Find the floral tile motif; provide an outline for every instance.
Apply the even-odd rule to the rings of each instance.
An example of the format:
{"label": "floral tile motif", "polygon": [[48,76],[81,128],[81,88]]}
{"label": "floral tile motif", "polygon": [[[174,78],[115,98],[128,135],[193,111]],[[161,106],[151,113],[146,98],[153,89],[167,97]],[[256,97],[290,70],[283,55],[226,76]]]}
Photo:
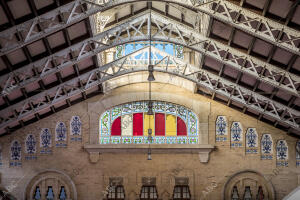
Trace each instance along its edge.
{"label": "floral tile motif", "polygon": [[121,116],[122,112],[122,106],[119,106],[112,108],[111,113],[111,120],[112,122],[117,118],[120,116]]}
{"label": "floral tile motif", "polygon": [[121,141],[121,137],[117,136],[113,136],[115,137],[111,137],[111,143],[114,144],[121,144],[122,142]]}
{"label": "floral tile motif", "polygon": [[197,136],[198,134],[198,118],[193,112],[189,111],[188,114],[188,136]]}
{"label": "floral tile motif", "polygon": [[165,138],[164,136],[155,136],[154,139],[154,143],[157,144],[165,144],[166,139]]}
{"label": "floral tile motif", "polygon": [[157,112],[161,112],[159,113],[165,112],[165,102],[156,102],[155,100],[153,107],[154,105],[154,111]]}
{"label": "floral tile motif", "polygon": [[81,130],[82,124],[79,116],[72,116],[71,121],[70,119],[70,123],[71,135],[81,135]]}
{"label": "floral tile motif", "polygon": [[132,107],[132,103],[126,103],[128,104],[123,104],[122,107],[122,116],[124,114],[128,114],[132,113],[132,109],[133,111]]}
{"label": "floral tile motif", "polygon": [[61,122],[57,122],[55,130],[55,141],[58,142],[66,142],[67,138],[67,129],[65,123]]}
{"label": "floral tile motif", "polygon": [[144,108],[144,102],[142,101],[140,102],[133,102],[132,105],[132,110],[134,113],[143,112]]}
{"label": "floral tile motif", "polygon": [[171,114],[176,115],[177,106],[174,104],[166,102],[166,109],[165,107],[166,111],[164,111],[168,114]]}
{"label": "floral tile motif", "polygon": [[177,144],[188,144],[188,137],[177,137]]}
{"label": "floral tile motif", "polygon": [[242,147],[243,135],[243,130],[240,122],[233,122],[231,128],[231,147]]}
{"label": "floral tile motif", "polygon": [[100,144],[109,144],[110,142],[110,137],[101,137],[100,140]]}
{"label": "floral tile motif", "polygon": [[177,109],[177,115],[181,118],[186,122],[187,120],[187,109],[183,106],[179,106],[178,104]]}
{"label": "floral tile motif", "polygon": [[273,159],[273,142],[272,138],[270,134],[263,134],[261,141],[261,159],[265,160],[266,159]]}
{"label": "floral tile motif", "polygon": [[246,154],[254,154],[258,153],[258,135],[255,128],[248,128],[246,134],[245,139],[246,137]]}
{"label": "floral tile motif", "polygon": [[280,140],[277,142],[276,149],[276,156],[277,160],[276,162],[277,166],[288,166],[288,146],[286,141],[284,140]]}
{"label": "floral tile motif", "polygon": [[137,136],[134,136],[133,139],[133,144],[143,144],[144,142],[143,141],[144,137],[140,136],[141,137]]}
{"label": "floral tile motif", "polygon": [[131,144],[132,142],[132,137],[122,137],[122,143],[125,144]]}
{"label": "floral tile motif", "polygon": [[177,142],[177,137],[169,136],[170,137],[166,137],[166,144],[176,144]]}
{"label": "floral tile motif", "polygon": [[9,166],[12,167],[18,167],[22,166],[22,161],[21,163],[22,158],[21,155],[21,150],[22,148],[20,142],[16,140],[12,141],[12,142],[10,146],[10,159]]}
{"label": "floral tile motif", "polygon": [[106,111],[101,115],[100,120],[100,131],[102,136],[109,136],[110,134],[110,111],[108,111],[110,110]]}
{"label": "floral tile motif", "polygon": [[46,128],[43,128],[40,134],[40,147],[43,148],[51,148],[52,146],[52,138],[51,134],[50,129]]}
{"label": "floral tile motif", "polygon": [[198,137],[188,137],[188,143],[191,144],[198,144]]}

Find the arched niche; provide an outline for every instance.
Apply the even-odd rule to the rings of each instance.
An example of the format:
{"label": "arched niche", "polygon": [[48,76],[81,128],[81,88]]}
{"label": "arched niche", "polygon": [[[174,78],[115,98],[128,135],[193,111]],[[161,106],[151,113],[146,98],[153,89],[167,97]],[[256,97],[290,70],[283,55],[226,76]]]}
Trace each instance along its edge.
{"label": "arched niche", "polygon": [[33,199],[36,194],[38,187],[39,193],[40,197],[41,195],[41,200],[45,200],[48,198],[46,198],[49,193],[49,188],[51,188],[53,194],[55,199],[58,198],[61,193],[63,188],[66,199],[71,200],[77,200],[77,193],[75,185],[69,176],[64,173],[57,170],[45,170],[33,176],[33,177],[27,184],[25,188],[24,195],[24,199]]}
{"label": "arched niche", "polygon": [[234,190],[237,191],[238,195],[240,199],[243,199],[245,193],[246,187],[250,188],[252,199],[256,199],[257,198],[257,194],[262,192],[264,196],[263,200],[264,199],[275,199],[275,194],[274,189],[272,185],[269,181],[267,181],[263,175],[258,172],[250,170],[246,170],[246,171],[237,172],[228,179],[224,186],[223,191],[223,200],[231,200],[232,198],[232,194]]}

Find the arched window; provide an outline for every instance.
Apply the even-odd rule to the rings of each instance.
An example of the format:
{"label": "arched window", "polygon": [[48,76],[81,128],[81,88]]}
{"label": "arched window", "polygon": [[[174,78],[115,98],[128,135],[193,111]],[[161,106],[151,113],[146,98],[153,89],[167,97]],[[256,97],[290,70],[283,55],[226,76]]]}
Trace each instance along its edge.
{"label": "arched window", "polygon": [[277,142],[276,149],[276,153],[277,163],[276,161],[277,166],[288,166],[288,146],[286,141],[284,140],[280,140]]}
{"label": "arched window", "polygon": [[66,147],[67,145],[66,140],[67,142],[67,130],[66,126],[64,122],[57,122],[55,129],[55,135],[56,147]]}
{"label": "arched window", "polygon": [[233,122],[231,128],[231,147],[242,147],[243,135],[243,131],[242,126],[240,122]]}
{"label": "arched window", "polygon": [[248,128],[246,134],[246,154],[254,154],[258,153],[258,136],[255,128]]}
{"label": "arched window", "polygon": [[270,134],[263,134],[262,138],[261,139],[261,159],[273,159],[273,143],[272,138]]}
{"label": "arched window", "polygon": [[227,137],[228,133],[227,129],[228,129],[227,121],[226,116],[218,116],[216,122],[216,142],[218,142],[227,141]]}
{"label": "arched window", "polygon": [[25,160],[34,160],[38,158],[35,156],[36,152],[36,142],[37,144],[35,136],[32,134],[28,134],[25,141]]}
{"label": "arched window", "polygon": [[70,121],[70,129],[71,141],[80,141],[82,140],[81,135],[82,135],[81,131],[82,127],[82,123],[79,116],[72,116],[71,120]]}
{"label": "arched window", "polygon": [[[147,115],[148,107],[148,101],[139,101],[125,104],[114,107],[106,111],[101,115],[99,123],[100,131],[100,144],[117,143],[121,143],[128,144],[132,143],[137,144],[146,144],[150,142],[160,144],[198,144],[198,118],[195,113],[183,106],[165,102],[154,101],[153,103],[154,115]],[[153,138],[151,142],[148,139],[148,129],[151,129]]]}
{"label": "arched window", "polygon": [[52,153],[51,146],[52,148],[52,136],[49,128],[43,128],[40,134],[40,144],[41,152],[39,153],[44,154],[48,154]]}
{"label": "arched window", "polygon": [[11,154],[10,157],[10,166],[21,166],[21,143],[20,145],[19,141],[15,140],[13,141],[12,141],[10,149]]}

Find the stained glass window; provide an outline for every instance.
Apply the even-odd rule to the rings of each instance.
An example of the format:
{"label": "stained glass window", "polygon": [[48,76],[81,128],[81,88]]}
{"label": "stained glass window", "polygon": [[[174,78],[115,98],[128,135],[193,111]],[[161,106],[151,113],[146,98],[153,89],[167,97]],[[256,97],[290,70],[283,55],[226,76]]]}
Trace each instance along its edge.
{"label": "stained glass window", "polygon": [[[198,144],[198,118],[196,114],[183,106],[178,105],[166,102],[160,102],[154,101],[153,103],[154,115],[147,115],[148,107],[148,101],[139,101],[116,106],[106,111],[101,115],[99,123],[100,139],[100,144],[109,144],[107,143],[117,144],[122,143],[127,144],[131,143],[138,144],[146,144],[150,143],[165,144]],[[148,129],[152,129],[152,140],[149,142],[148,133]]]}

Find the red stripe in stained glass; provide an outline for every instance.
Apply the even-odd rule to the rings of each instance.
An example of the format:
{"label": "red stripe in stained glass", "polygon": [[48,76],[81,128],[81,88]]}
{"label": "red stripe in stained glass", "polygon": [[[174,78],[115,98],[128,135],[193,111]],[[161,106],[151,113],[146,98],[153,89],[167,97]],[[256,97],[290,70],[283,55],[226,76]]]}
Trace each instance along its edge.
{"label": "red stripe in stained glass", "polygon": [[143,136],[143,113],[134,113],[133,116],[133,136]]}
{"label": "red stripe in stained glass", "polygon": [[112,124],[111,131],[111,135],[114,136],[121,136],[121,117],[118,117],[117,120],[116,118]]}
{"label": "red stripe in stained glass", "polygon": [[177,117],[177,136],[186,136],[187,134],[187,130],[185,122],[179,117]]}
{"label": "red stripe in stained glass", "polygon": [[155,113],[155,136],[165,136],[165,114],[163,113]]}

